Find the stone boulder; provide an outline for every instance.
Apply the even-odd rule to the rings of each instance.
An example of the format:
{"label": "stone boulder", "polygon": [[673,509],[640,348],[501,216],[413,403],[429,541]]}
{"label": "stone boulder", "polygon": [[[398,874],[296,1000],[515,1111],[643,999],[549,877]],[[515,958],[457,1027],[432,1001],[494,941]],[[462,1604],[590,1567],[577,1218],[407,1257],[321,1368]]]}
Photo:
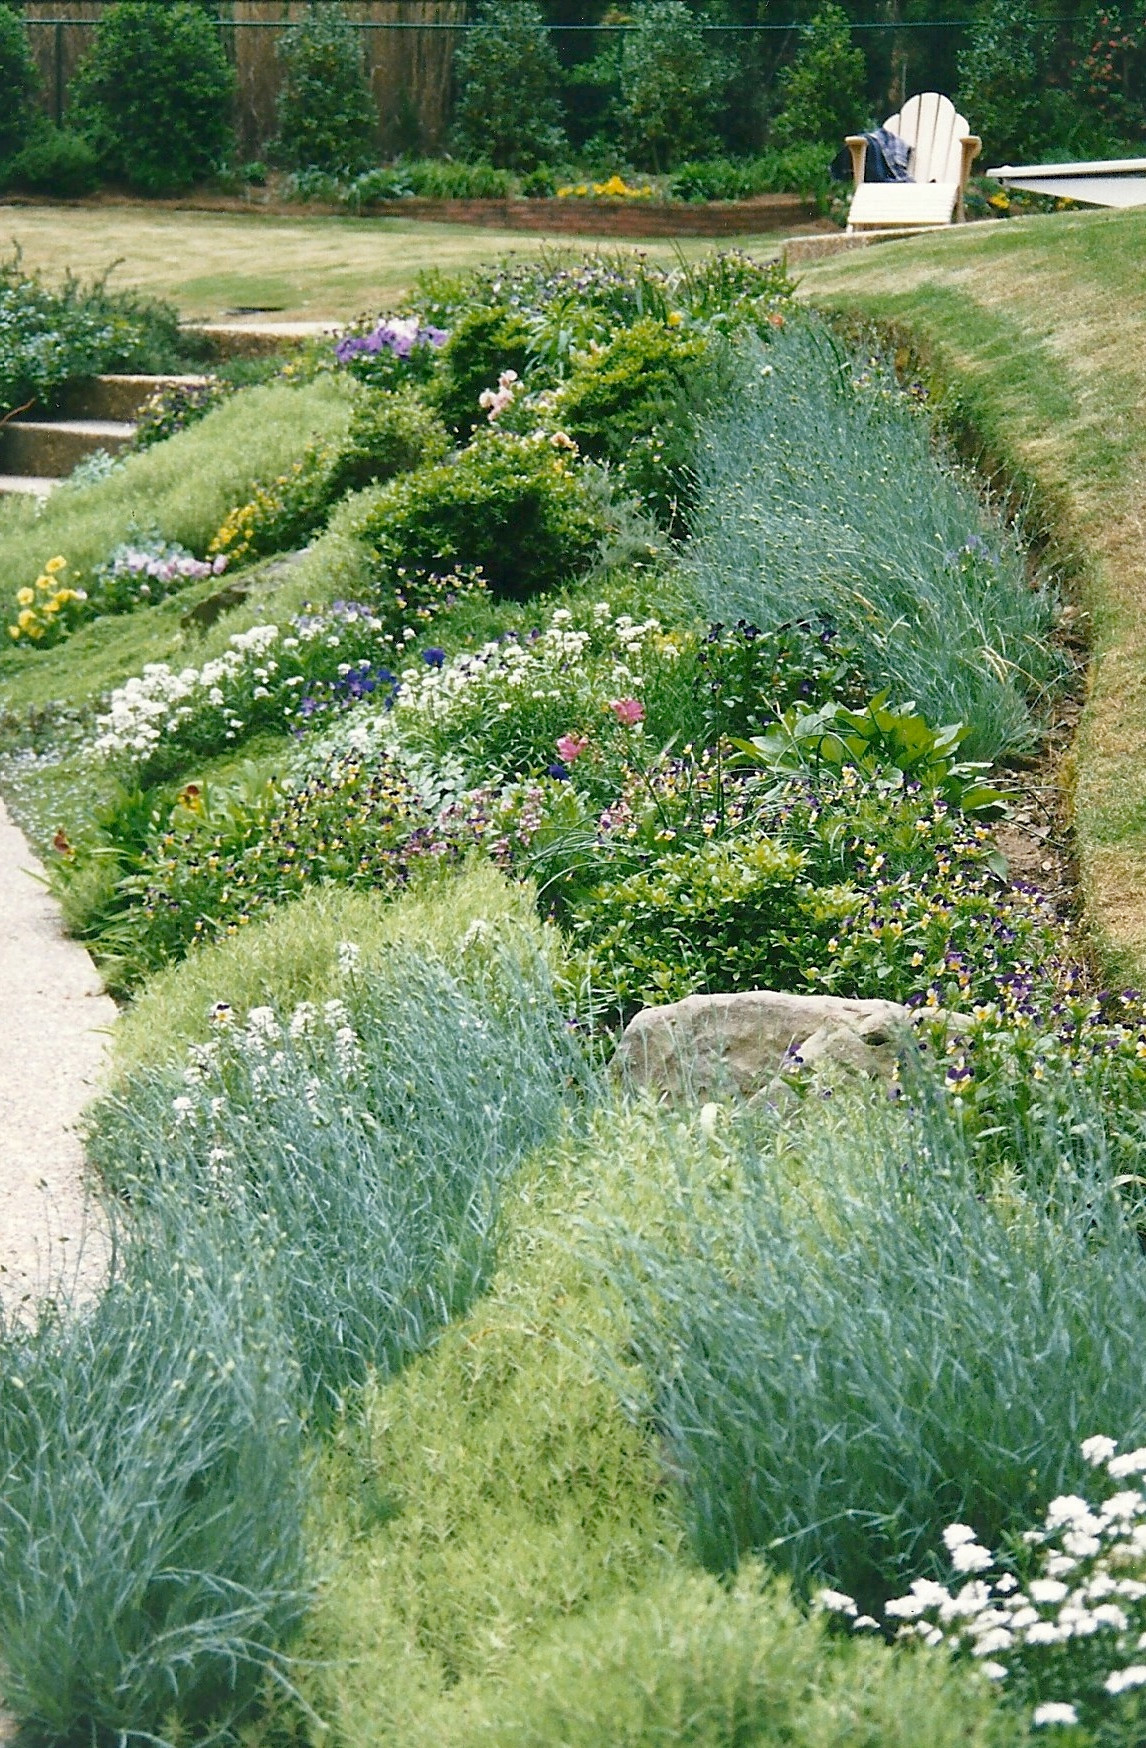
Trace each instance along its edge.
{"label": "stone boulder", "polygon": [[641,1010],[627,1026],[617,1050],[616,1066],[629,1082],[672,1097],[698,1101],[735,1094],[747,1099],[772,1087],[782,1069],[798,1057],[808,1067],[849,1071],[886,1080],[904,1054],[911,1034],[908,1009],[896,1003],[765,991],[719,995],[693,995],[673,1004]]}

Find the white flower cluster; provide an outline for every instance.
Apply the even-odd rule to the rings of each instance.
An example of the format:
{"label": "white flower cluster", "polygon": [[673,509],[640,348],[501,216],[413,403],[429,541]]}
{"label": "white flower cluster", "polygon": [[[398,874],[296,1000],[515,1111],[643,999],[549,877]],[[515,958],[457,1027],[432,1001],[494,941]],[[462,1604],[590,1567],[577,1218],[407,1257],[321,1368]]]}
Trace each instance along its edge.
{"label": "white flower cluster", "polygon": [[299,616],[285,631],[274,624],[259,624],[231,636],[226,651],[199,668],[187,667],[178,671],[163,663],[150,664],[112,693],[107,712],[97,719],[97,735],[92,745],[92,756],[101,760],[125,758],[137,763],[146,760],[164,742],[175,742],[191,728],[198,734],[200,749],[204,738],[222,746],[243,734],[255,712],[279,712],[288,720],[296,716],[305,688],[316,680],[344,679],[353,669],[367,667],[372,656],[390,652],[382,620],[356,605],[335,603],[329,611]]}
{"label": "white flower cluster", "polygon": [[226,738],[234,738],[244,725],[236,710],[238,684],[250,673],[261,685],[277,671],[278,664],[268,653],[281,638],[278,626],[263,623],[231,637],[228,651],[198,669],[189,667],[177,672],[165,663],[146,664],[141,675],[132,678],[112,693],[107,713],[97,719],[97,735],[92,748],[94,757],[104,760],[125,755],[141,760],[154,751],[163,739],[176,737],[180,728],[206,708],[226,713]]}
{"label": "white flower cluster", "polygon": [[[1023,1584],[976,1537],[969,1525],[952,1524],[943,1536],[954,1572],[968,1580],[957,1588],[926,1579],[914,1580],[907,1594],[885,1603],[886,1619],[900,1623],[897,1633],[973,1656],[989,1680],[1015,1679],[1037,1699],[1031,1720],[1039,1727],[1079,1723],[1080,1707],[1096,1708],[1146,1685],[1146,1487],[1141,1484],[1116,1491],[1095,1506],[1079,1495],[1062,1495],[1050,1502],[1041,1528],[1025,1531],[1022,1540],[1032,1552],[1036,1573]],[[1114,1439],[1098,1434],[1080,1446],[1085,1459],[1116,1482],[1146,1476],[1146,1447],[1118,1456]],[[859,1615],[854,1600],[838,1591],[821,1591],[819,1605],[850,1620],[853,1628],[878,1628],[874,1618]]]}
{"label": "white flower cluster", "polygon": [[625,614],[614,617],[608,602],[595,604],[592,629],[577,629],[568,609],[555,609],[547,626],[530,638],[489,642],[475,652],[462,654],[438,667],[405,668],[390,717],[396,734],[421,722],[446,723],[459,714],[486,707],[496,711],[509,712],[516,697],[562,701],[570,698],[570,680],[592,659],[601,664],[603,684],[615,695],[639,692],[643,682],[640,666],[654,640],[661,636],[662,626],[654,617],[638,623]]}

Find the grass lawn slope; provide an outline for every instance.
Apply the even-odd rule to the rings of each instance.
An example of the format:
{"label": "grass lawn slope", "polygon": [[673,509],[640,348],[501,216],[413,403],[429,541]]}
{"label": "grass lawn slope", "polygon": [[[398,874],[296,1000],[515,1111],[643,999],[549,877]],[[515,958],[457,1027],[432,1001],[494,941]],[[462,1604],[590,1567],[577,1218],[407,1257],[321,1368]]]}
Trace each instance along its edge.
{"label": "grass lawn slope", "polygon": [[903,324],[990,452],[1038,486],[1040,499],[1057,506],[1058,536],[1082,556],[1081,597],[1091,616],[1094,668],[1075,759],[1075,822],[1086,897],[1097,940],[1110,971],[1138,983],[1146,972],[1146,563],[1143,553],[1142,501],[1146,474],[1146,290],[1141,271],[1146,213],[1063,214],[958,231],[821,263],[807,272],[801,290],[810,300]]}

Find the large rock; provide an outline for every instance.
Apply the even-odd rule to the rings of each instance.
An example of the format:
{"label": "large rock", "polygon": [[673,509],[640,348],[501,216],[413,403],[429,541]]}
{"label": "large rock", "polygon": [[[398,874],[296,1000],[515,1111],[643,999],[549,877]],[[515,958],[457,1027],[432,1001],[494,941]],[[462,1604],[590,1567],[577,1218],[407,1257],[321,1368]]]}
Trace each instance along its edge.
{"label": "large rock", "polygon": [[617,1066],[631,1082],[668,1095],[701,1101],[733,1093],[748,1098],[769,1088],[796,1056],[809,1067],[846,1069],[872,1077],[889,1078],[911,1035],[907,1008],[889,1001],[800,995],[770,990],[721,995],[694,995],[672,1004],[644,1009],[628,1024],[618,1048]]}

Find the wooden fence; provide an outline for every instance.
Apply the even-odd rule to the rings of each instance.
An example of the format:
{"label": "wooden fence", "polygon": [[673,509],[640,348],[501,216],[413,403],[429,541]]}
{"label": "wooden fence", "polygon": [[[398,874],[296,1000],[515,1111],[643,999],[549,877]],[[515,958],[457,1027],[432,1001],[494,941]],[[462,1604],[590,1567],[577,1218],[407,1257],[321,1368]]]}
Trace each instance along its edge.
{"label": "wooden fence", "polygon": [[[431,152],[442,146],[449,115],[453,56],[468,0],[347,0],[346,15],[361,31],[367,69],[379,114],[382,149],[414,149]],[[275,105],[282,78],[276,46],[284,28],[308,10],[306,0],[228,0],[220,9],[223,41],[237,72],[236,118],[239,152],[248,159],[259,155],[275,131]],[[68,88],[78,66],[90,46],[95,26],[110,0],[28,0],[24,8],[31,42],[43,78],[46,107],[59,120],[66,114]]]}

